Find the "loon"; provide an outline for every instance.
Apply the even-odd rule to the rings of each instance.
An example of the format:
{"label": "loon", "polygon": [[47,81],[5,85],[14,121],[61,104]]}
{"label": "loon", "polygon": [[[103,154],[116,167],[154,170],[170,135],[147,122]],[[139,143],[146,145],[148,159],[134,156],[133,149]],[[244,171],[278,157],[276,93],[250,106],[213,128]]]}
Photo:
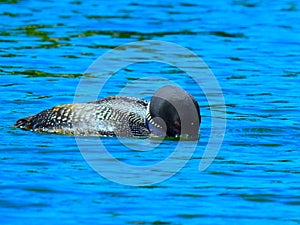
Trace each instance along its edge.
{"label": "loon", "polygon": [[111,96],[92,102],[85,103],[63,104],[43,111],[37,114],[20,119],[13,126],[26,130],[50,133],[80,136],[111,136],[134,137],[145,137],[154,136],[178,138],[184,135],[189,139],[196,140],[199,138],[199,131],[201,120],[199,105],[193,96],[181,88],[174,86],[164,86],[157,90],[149,101],[133,97],[117,96]]}

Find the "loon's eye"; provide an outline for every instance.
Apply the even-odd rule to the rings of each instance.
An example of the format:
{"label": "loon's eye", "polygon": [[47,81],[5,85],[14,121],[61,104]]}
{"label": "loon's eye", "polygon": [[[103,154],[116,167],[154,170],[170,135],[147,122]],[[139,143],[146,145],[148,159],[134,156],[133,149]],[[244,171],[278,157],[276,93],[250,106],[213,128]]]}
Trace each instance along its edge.
{"label": "loon's eye", "polygon": [[175,124],[176,129],[181,130],[181,126],[180,122],[176,121],[174,121],[174,126]]}

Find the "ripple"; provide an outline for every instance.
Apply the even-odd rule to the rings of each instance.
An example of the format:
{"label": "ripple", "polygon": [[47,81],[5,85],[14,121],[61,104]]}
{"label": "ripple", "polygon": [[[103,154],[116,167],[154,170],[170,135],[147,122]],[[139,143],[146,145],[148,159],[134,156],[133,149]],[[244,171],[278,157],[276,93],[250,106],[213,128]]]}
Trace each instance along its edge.
{"label": "ripple", "polygon": [[273,199],[274,195],[264,194],[248,195],[250,194],[243,194],[239,195],[239,196],[248,201],[255,202],[274,202],[275,200]]}
{"label": "ripple", "polygon": [[45,188],[33,187],[27,187],[22,189],[25,189],[23,190],[30,192],[45,193],[57,193],[61,191],[57,191],[52,189]]}
{"label": "ripple", "polygon": [[58,77],[75,78],[84,76],[81,74],[56,74],[42,71],[36,70],[25,70],[21,71],[16,71],[10,72],[10,74],[15,75],[26,75],[30,78],[31,77]]}
{"label": "ripple", "polygon": [[223,31],[212,31],[208,33],[211,35],[223,37],[238,38],[246,38],[247,36],[242,33],[230,33]]}

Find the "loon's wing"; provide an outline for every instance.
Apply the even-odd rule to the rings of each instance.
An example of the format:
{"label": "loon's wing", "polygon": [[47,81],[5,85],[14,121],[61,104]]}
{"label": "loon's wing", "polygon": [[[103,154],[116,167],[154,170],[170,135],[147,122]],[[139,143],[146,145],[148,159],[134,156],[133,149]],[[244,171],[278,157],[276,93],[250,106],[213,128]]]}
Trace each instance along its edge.
{"label": "loon's wing", "polygon": [[132,97],[114,96],[115,97],[110,97],[99,100],[93,103],[98,108],[96,111],[96,121],[98,121],[98,129],[101,130],[108,131],[110,136],[112,132],[114,136],[128,136],[126,137],[135,136],[149,136],[149,131],[146,126],[146,114],[148,102],[144,100]]}
{"label": "loon's wing", "polygon": [[148,136],[149,132],[145,123],[146,110],[148,102],[137,98],[117,96],[115,97],[109,97],[94,102],[86,103],[69,104],[57,106],[43,111],[35,115],[21,119],[16,122],[15,126],[22,129],[43,132],[74,135],[97,136]]}

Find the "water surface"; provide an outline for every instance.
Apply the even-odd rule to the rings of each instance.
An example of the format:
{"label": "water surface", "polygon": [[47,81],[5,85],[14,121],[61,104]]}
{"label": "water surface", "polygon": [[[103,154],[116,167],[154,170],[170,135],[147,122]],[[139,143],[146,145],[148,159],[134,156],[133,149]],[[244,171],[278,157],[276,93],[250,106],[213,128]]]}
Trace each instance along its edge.
{"label": "water surface", "polygon": [[[298,90],[300,79],[300,6],[298,1],[279,0],[275,2],[238,0],[228,1],[160,1],[150,0],[146,2],[134,1],[36,1],[6,0],[0,2],[0,57],[1,89],[0,102],[2,144],[0,148],[1,171],[0,180],[0,220],[2,224],[60,224],[240,224],[299,224],[300,198],[300,164],[299,149],[300,127]],[[192,83],[185,79],[187,75],[175,68],[157,63],[135,64],[118,72],[116,81],[108,82],[103,95],[115,94],[131,80],[145,76],[164,76],[178,83],[193,94],[199,102],[203,119],[201,127],[201,138],[191,159],[176,175],[159,184],[135,187],[121,185],[110,181],[100,176],[89,166],[80,153],[74,137],[34,133],[16,129],[11,126],[19,118],[33,114],[55,105],[73,102],[75,91],[82,74],[95,59],[112,48],[129,42],[148,39],[174,42],[188,48],[203,58],[212,70],[221,86],[225,97],[227,112],[227,128],[223,144],[216,159],[206,171],[199,172],[198,167],[210,133],[210,109],[203,93],[197,92]],[[168,156],[176,146],[176,142],[165,141],[154,151],[141,152],[124,147],[116,138],[105,138],[103,142],[118,159],[136,165],[145,165],[154,163]],[[149,148],[157,143],[145,139],[142,144],[135,140],[123,140],[135,148]],[[152,89],[146,85],[136,91],[137,95],[150,94]]]}

